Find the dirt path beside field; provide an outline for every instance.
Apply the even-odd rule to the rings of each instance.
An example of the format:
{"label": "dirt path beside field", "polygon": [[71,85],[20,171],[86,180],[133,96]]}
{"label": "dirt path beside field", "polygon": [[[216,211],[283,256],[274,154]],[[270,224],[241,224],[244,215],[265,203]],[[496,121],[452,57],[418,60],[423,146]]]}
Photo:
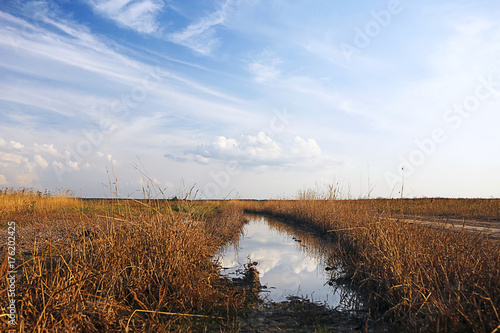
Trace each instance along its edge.
{"label": "dirt path beside field", "polygon": [[[489,239],[500,242],[500,221],[496,220],[488,220],[460,219],[444,217],[438,217],[416,216],[418,217],[406,218],[402,220],[408,223],[416,223],[424,225],[449,228],[458,232],[463,229],[475,233],[480,233],[487,236]],[[395,221],[402,219],[398,218],[389,218]]]}

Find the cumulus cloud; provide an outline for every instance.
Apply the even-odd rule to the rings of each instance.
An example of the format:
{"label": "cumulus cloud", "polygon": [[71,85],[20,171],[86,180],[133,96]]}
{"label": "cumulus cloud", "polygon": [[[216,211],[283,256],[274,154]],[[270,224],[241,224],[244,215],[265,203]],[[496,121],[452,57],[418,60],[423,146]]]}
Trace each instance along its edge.
{"label": "cumulus cloud", "polygon": [[0,152],[0,161],[7,162],[11,162],[17,164],[25,163],[29,160],[21,155],[11,153],[1,152]]}
{"label": "cumulus cloud", "polygon": [[301,136],[296,136],[293,141],[292,152],[293,154],[307,156],[315,157],[321,155],[321,149],[317,143],[314,139],[310,138],[306,140],[300,137]]}
{"label": "cumulus cloud", "polygon": [[37,153],[45,152],[55,157],[57,157],[62,156],[54,146],[53,144],[43,144],[41,145],[37,143],[34,143],[34,148]]}
{"label": "cumulus cloud", "polygon": [[43,168],[46,168],[48,166],[48,162],[42,156],[38,154],[35,154],[34,157],[35,162]]}
{"label": "cumulus cloud", "polygon": [[66,163],[68,167],[69,167],[75,171],[81,170],[80,169],[78,163],[79,162],[73,161],[67,161],[67,163]]}
{"label": "cumulus cloud", "polygon": [[58,161],[53,161],[52,164],[55,169],[60,170],[64,169],[64,166],[62,162]]}
{"label": "cumulus cloud", "polygon": [[20,186],[22,186],[27,187],[32,186],[34,181],[38,180],[38,175],[35,173],[28,173],[24,174],[18,174],[16,177],[16,183]]}
{"label": "cumulus cloud", "polygon": [[235,160],[244,161],[248,163],[259,162],[275,164],[276,160],[283,156],[281,145],[263,132],[259,132],[256,136],[248,135],[243,136],[238,140],[231,138],[227,138],[223,136],[218,136],[215,140],[208,144],[203,144],[197,147],[193,152],[194,156],[199,156],[207,159],[224,160]]}
{"label": "cumulus cloud", "polygon": [[19,149],[19,150],[24,148],[24,145],[18,142],[14,141],[10,141],[10,143],[15,149]]}
{"label": "cumulus cloud", "polygon": [[291,139],[278,142],[267,134],[260,131],[257,135],[243,135],[238,139],[221,136],[216,137],[212,142],[199,145],[195,149],[187,151],[181,156],[176,156],[172,154],[166,154],[165,157],[169,159],[181,162],[188,162],[193,161],[205,164],[211,161],[237,161],[239,164],[249,166],[291,166],[302,165],[312,158],[317,158],[321,157],[321,149],[315,140],[311,138],[307,139],[297,136]]}
{"label": "cumulus cloud", "polygon": [[0,175],[0,186],[3,185],[7,185],[8,183],[8,182],[5,176],[1,174]]}
{"label": "cumulus cloud", "polygon": [[[0,144],[5,151],[0,151],[0,167],[2,171],[2,175],[0,175],[0,185],[25,186],[34,186],[33,182],[39,179],[36,168],[43,165],[48,166],[48,162],[38,154],[35,156],[32,155],[33,149],[32,147],[26,147],[21,143],[12,140],[7,143],[3,140]],[[8,178],[11,181],[7,181]]]}

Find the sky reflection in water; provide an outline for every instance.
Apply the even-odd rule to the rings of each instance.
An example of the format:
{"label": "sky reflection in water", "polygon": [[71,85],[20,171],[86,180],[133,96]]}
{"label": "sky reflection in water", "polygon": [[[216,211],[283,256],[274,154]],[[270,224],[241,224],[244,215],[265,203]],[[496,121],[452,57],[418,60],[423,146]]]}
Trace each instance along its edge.
{"label": "sky reflection in water", "polygon": [[[231,277],[248,262],[248,258],[252,261],[258,261],[257,268],[259,272],[261,284],[268,289],[260,295],[275,302],[284,301],[290,295],[304,297],[316,302],[321,302],[333,307],[339,305],[339,296],[332,287],[328,285],[328,275],[325,269],[325,255],[320,253],[324,250],[313,249],[313,244],[304,240],[298,233],[291,234],[284,229],[278,230],[279,226],[273,221],[274,228],[270,226],[267,218],[253,216],[245,227],[244,235],[240,239],[237,249],[230,247],[223,252],[221,260],[224,273]],[[301,240],[301,242],[296,241],[294,237]]]}

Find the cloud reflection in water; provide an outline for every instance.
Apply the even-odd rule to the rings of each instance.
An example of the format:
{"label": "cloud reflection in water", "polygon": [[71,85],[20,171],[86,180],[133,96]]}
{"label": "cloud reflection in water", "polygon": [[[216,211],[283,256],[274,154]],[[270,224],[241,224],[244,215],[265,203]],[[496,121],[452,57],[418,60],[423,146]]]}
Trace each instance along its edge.
{"label": "cloud reflection in water", "polygon": [[290,295],[304,297],[317,302],[325,303],[332,307],[338,305],[340,297],[328,283],[328,275],[325,271],[325,264],[328,248],[312,241],[308,242],[307,238],[313,239],[310,234],[303,234],[274,220],[262,217],[252,216],[245,228],[244,234],[240,239],[237,249],[230,247],[223,252],[221,262],[225,273],[232,277],[236,274],[237,270],[242,269],[244,264],[249,260],[258,262],[257,268],[259,272],[261,284],[269,288],[261,295],[271,301],[278,302],[283,301]]}

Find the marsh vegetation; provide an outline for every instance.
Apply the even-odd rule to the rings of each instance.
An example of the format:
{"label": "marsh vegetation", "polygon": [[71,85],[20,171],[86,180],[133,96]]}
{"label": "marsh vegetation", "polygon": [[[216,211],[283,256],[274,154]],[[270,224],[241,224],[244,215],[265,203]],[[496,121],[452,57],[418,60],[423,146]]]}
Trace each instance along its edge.
{"label": "marsh vegetation", "polygon": [[[7,221],[16,221],[16,258],[18,279],[16,285],[18,330],[28,332],[82,331],[89,332],[190,330],[195,327],[230,328],[234,318],[245,302],[245,291],[220,279],[219,268],[211,260],[218,249],[237,237],[243,222],[241,211],[227,204],[177,202],[184,208],[177,211],[170,208],[171,203],[153,200],[128,200],[84,201],[66,196],[44,196],[29,192],[5,191],[0,197],[2,228],[6,228]],[[6,279],[7,268],[4,264],[1,273],[1,299],[7,300]],[[2,313],[8,313],[6,301],[0,305]],[[6,247],[2,246],[2,257],[6,256]],[[6,319],[2,328],[8,328]]]}
{"label": "marsh vegetation", "polygon": [[[318,196],[292,200],[249,201],[139,200],[84,200],[64,194],[52,195],[26,190],[6,190],[0,193],[0,235],[3,239],[0,248],[3,264],[0,270],[1,330],[9,328],[7,321],[7,249],[6,242],[8,221],[16,222],[16,292],[17,330],[23,332],[74,331],[78,332],[245,331],[245,323],[261,318],[264,326],[281,325],[293,331],[293,321],[305,323],[310,330],[327,331],[357,331],[472,332],[500,332],[500,242],[490,232],[447,226],[460,220],[464,226],[483,222],[490,228],[500,227],[500,199],[406,199],[340,200]],[[271,227],[280,232],[294,233],[299,228],[307,229],[307,236],[296,236],[311,250],[321,254],[331,282],[348,289],[364,314],[355,318],[319,308],[308,300],[295,297],[287,303],[268,304],[257,301],[251,289],[224,277],[221,264],[216,259],[228,244],[237,245],[245,223],[244,211],[278,217],[284,222]],[[345,320],[345,326],[335,326],[340,320]]]}
{"label": "marsh vegetation", "polygon": [[[248,211],[279,217],[297,224],[303,224],[314,227],[318,233],[335,234],[338,251],[332,262],[345,268],[345,276],[341,278],[357,288],[365,297],[364,303],[376,321],[383,320],[411,331],[434,332],[496,332],[500,330],[500,242],[486,233],[472,231],[466,228],[449,228],[445,216],[463,220],[464,225],[472,219],[489,222],[500,228],[499,212],[500,200],[436,199],[327,200],[319,197],[314,199],[292,200],[278,200],[262,202],[244,202],[244,208]],[[408,222],[407,217],[436,218],[435,222],[428,224]]]}

